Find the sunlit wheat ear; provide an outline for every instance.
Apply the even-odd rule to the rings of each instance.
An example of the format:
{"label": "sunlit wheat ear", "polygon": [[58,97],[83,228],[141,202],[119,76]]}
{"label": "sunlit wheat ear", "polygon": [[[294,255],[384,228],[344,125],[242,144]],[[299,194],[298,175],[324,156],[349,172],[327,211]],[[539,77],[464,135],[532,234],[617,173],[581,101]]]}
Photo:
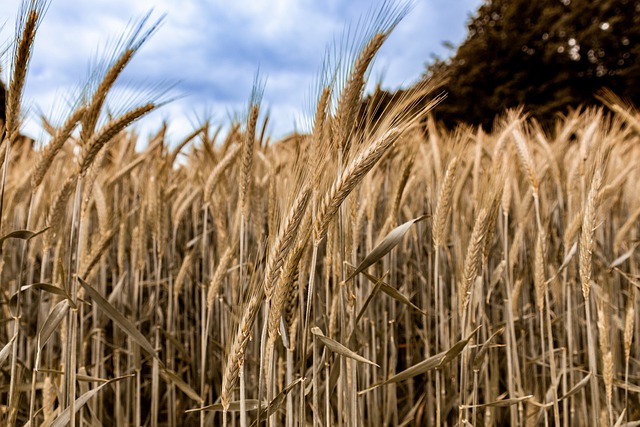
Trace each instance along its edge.
{"label": "sunlit wheat ear", "polygon": [[486,265],[491,254],[491,250],[497,226],[498,218],[500,211],[500,204],[502,197],[503,188],[505,184],[505,177],[502,171],[495,171],[495,173],[489,181],[487,185],[490,189],[490,195],[487,202],[489,205],[489,213],[487,229],[484,241],[484,246],[482,256],[482,261],[483,265]]}
{"label": "sunlit wheat ear", "polygon": [[48,211],[47,219],[47,223],[50,228],[47,233],[47,239],[53,239],[58,238],[62,235],[65,225],[64,220],[67,215],[67,208],[68,202],[76,186],[77,176],[72,175],[63,183],[60,189],[56,194]]}
{"label": "sunlit wheat ear", "polygon": [[251,286],[247,302],[242,311],[242,316],[235,333],[230,347],[222,377],[221,400],[223,407],[227,410],[231,401],[231,395],[238,380],[238,376],[240,368],[245,362],[245,354],[247,346],[251,336],[251,332],[264,297],[264,287],[254,282]]}
{"label": "sunlit wheat ear", "polygon": [[322,92],[319,98],[315,113],[312,134],[309,140],[310,147],[309,160],[309,166],[311,173],[311,181],[313,184],[313,207],[315,210],[315,202],[323,173],[322,163],[327,159],[327,154],[330,147],[326,144],[327,132],[330,124],[329,113],[331,91],[331,87],[328,86],[323,88]]}
{"label": "sunlit wheat ear", "polygon": [[[163,17],[147,27],[150,17],[151,11],[136,23],[134,23],[116,44],[112,58],[108,59],[102,64],[97,67],[95,80],[100,80],[90,97],[86,102],[86,113],[83,117],[82,122],[82,129],[80,135],[81,141],[85,143],[91,138],[94,132],[108,94],[111,90],[119,76],[143,44],[157,31],[163,20]],[[89,85],[97,83],[94,81],[90,81]]]}
{"label": "sunlit wheat ear", "polygon": [[297,243],[289,255],[285,263],[281,274],[273,292],[273,302],[270,307],[268,319],[268,334],[270,337],[275,336],[278,330],[280,318],[283,312],[292,313],[291,308],[295,306],[296,290],[295,285],[297,281],[299,272],[298,268],[303,256],[310,237],[310,215],[308,215],[303,222],[303,231],[299,238]]}
{"label": "sunlit wheat ear", "polygon": [[85,112],[84,107],[78,107],[69,117],[66,121],[56,132],[54,136],[47,146],[43,150],[32,171],[32,177],[31,181],[32,189],[34,189],[41,184],[45,176],[55,157],[69,139],[72,133],[83,116]]}
{"label": "sunlit wheat ear", "polygon": [[175,278],[173,291],[175,300],[178,299],[185,285],[188,281],[191,269],[192,269],[194,260],[196,257],[196,253],[192,251],[185,256]]}
{"label": "sunlit wheat ear", "polygon": [[274,286],[277,282],[281,274],[282,269],[289,252],[293,246],[301,223],[302,223],[311,195],[311,187],[305,186],[297,196],[291,208],[289,213],[281,226],[280,231],[273,244],[265,268],[265,277],[264,281],[265,293],[269,300],[272,295]]}
{"label": "sunlit wheat ear", "polygon": [[467,247],[466,256],[464,260],[463,278],[459,290],[460,294],[459,303],[459,315],[462,317],[468,306],[471,293],[471,289],[479,273],[479,266],[485,239],[489,225],[490,207],[482,207],[477,214],[470,240]]}
{"label": "sunlit wheat ear", "polygon": [[536,175],[534,163],[527,144],[527,140],[519,129],[513,129],[512,133],[516,146],[519,160],[528,177],[534,196],[537,197],[539,186],[538,179]]}
{"label": "sunlit wheat ear", "polygon": [[584,299],[588,301],[591,286],[592,264],[592,256],[594,245],[594,236],[597,224],[597,212],[599,204],[599,192],[603,179],[601,167],[597,167],[592,178],[590,188],[584,208],[580,238],[579,269]]}
{"label": "sunlit wheat ear", "polygon": [[636,291],[635,287],[631,286],[630,289],[625,309],[625,319],[623,335],[623,341],[625,361],[629,362],[628,361],[630,356],[631,350],[631,345],[633,340],[635,319],[635,309]]}
{"label": "sunlit wheat ear", "polygon": [[272,381],[270,377],[273,352],[279,329],[281,323],[281,319],[284,320],[285,326],[290,324],[296,301],[296,284],[298,279],[299,265],[311,235],[310,225],[311,219],[310,213],[307,213],[302,222],[302,230],[294,247],[289,253],[273,290],[267,318],[267,342],[265,354],[265,362],[267,377],[267,381]]}
{"label": "sunlit wheat ear", "polygon": [[92,164],[98,154],[103,147],[107,143],[121,131],[129,125],[155,109],[157,105],[150,103],[134,109],[117,118],[110,121],[89,139],[85,145],[80,162],[80,174],[84,175]]}
{"label": "sunlit wheat ear", "polygon": [[584,209],[581,209],[572,216],[569,221],[565,229],[563,238],[564,246],[567,250],[571,247],[576,236],[577,236],[581,229],[584,218]]}
{"label": "sunlit wheat ear", "polygon": [[[410,154],[408,160],[403,161],[404,167],[397,184],[392,197],[392,202],[390,206],[387,210],[386,219],[378,235],[378,241],[379,241],[398,225],[397,220],[398,213],[404,190],[409,180],[414,165],[415,155]],[[355,229],[359,229],[357,218],[358,216],[353,211],[352,215]],[[352,204],[353,209],[357,208],[356,204]],[[347,251],[349,254],[351,251]]]}
{"label": "sunlit wheat ear", "polygon": [[242,215],[246,220],[249,205],[248,200],[249,188],[253,170],[253,163],[255,148],[255,143],[257,123],[260,110],[260,101],[261,103],[264,88],[257,75],[256,76],[249,105],[249,109],[247,114],[245,130],[242,139],[242,150],[241,159],[242,171],[240,185],[240,199]]}
{"label": "sunlit wheat ear", "polygon": [[365,76],[368,68],[376,54],[388,36],[388,33],[376,33],[364,48],[357,60],[351,73],[338,103],[336,115],[334,134],[337,144],[336,148],[346,154],[349,150],[355,116],[360,104],[360,100],[365,86]]}
{"label": "sunlit wheat ear", "polygon": [[314,241],[319,242],[325,237],[329,224],[336,214],[340,206],[355,187],[394,143],[400,135],[400,129],[391,129],[381,136],[362,152],[349,164],[324,198],[317,213],[314,228]]}
{"label": "sunlit wheat ear", "polygon": [[598,318],[597,322],[598,330],[598,336],[599,346],[602,364],[602,373],[605,386],[605,390],[607,402],[607,407],[611,407],[613,387],[614,363],[609,336],[610,332],[610,320],[608,311],[606,307],[609,303],[604,294],[598,298],[597,311]]}
{"label": "sunlit wheat ear", "polygon": [[452,160],[448,164],[440,190],[437,204],[433,219],[433,230],[432,237],[435,247],[438,248],[442,246],[446,239],[446,225],[448,216],[451,210],[451,199],[456,179],[456,173],[459,163],[458,156],[454,156]]}
{"label": "sunlit wheat ear", "polygon": [[640,119],[634,107],[620,98],[620,97],[610,90],[604,88],[597,98],[602,101],[613,111],[620,116],[634,129],[636,133],[640,135]]}
{"label": "sunlit wheat ear", "polygon": [[104,102],[106,99],[107,94],[126,65],[131,59],[135,51],[127,48],[111,67],[98,87],[90,102],[86,108],[86,113],[82,125],[81,138],[86,142],[94,131],[97,122]]}
{"label": "sunlit wheat ear", "polygon": [[204,200],[211,204],[214,190],[216,185],[218,184],[221,177],[235,161],[240,151],[241,147],[237,145],[231,148],[220,161],[219,161],[211,172],[205,184],[204,191]]}
{"label": "sunlit wheat ear", "polygon": [[539,233],[538,234],[535,247],[534,264],[534,284],[536,299],[536,303],[539,313],[542,313],[544,306],[545,277],[544,266],[545,259],[544,258],[544,248],[543,234]]}
{"label": "sunlit wheat ear", "polygon": [[[16,27],[16,38],[12,61],[12,67],[6,100],[6,120],[5,127],[8,138],[12,141],[16,139],[19,133],[21,110],[21,103],[23,91],[25,84],[28,67],[31,57],[33,44],[38,26],[42,19],[47,6],[47,1],[31,1],[23,0],[21,6]],[[4,141],[0,141],[1,146]]]}
{"label": "sunlit wheat ear", "polygon": [[512,185],[514,180],[510,173],[510,169],[508,165],[509,156],[507,151],[503,156],[503,169],[506,174],[505,178],[505,182],[502,196],[501,205],[503,216],[507,217],[510,211],[513,193]]}
{"label": "sunlit wheat ear", "polygon": [[[337,74],[346,73],[344,86],[340,88],[339,97],[337,101],[335,117],[332,130],[336,149],[342,152],[343,157],[347,157],[351,143],[352,133],[355,128],[355,119],[366,84],[368,70],[377,53],[397,24],[402,20],[409,10],[409,4],[405,2],[394,3],[390,2],[384,2],[374,15],[368,17],[367,26],[363,32],[364,40],[362,47],[358,46],[358,38],[351,40],[351,30],[347,32],[343,47],[352,50],[348,54],[354,55],[355,59],[345,68],[342,64],[338,65]],[[363,30],[359,27],[355,30]],[[343,57],[338,61],[344,61]]]}
{"label": "sunlit wheat ear", "polygon": [[208,311],[212,310],[215,300],[218,295],[221,286],[228,272],[228,270],[236,254],[238,247],[238,243],[237,241],[228,247],[223,254],[211,280],[207,293],[207,309]]}

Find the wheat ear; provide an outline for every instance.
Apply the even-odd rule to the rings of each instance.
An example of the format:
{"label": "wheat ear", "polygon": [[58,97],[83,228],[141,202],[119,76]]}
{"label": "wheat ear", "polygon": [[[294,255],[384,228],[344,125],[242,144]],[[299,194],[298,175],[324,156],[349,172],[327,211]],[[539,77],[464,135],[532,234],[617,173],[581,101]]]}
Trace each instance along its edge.
{"label": "wheat ear", "polygon": [[272,297],[273,288],[280,276],[282,268],[289,252],[292,247],[305,214],[311,194],[311,188],[307,185],[299,194],[294,202],[289,214],[285,220],[276,239],[273,244],[265,269],[264,287],[268,299]]}
{"label": "wheat ear", "polygon": [[591,284],[591,274],[592,254],[594,242],[593,241],[596,227],[597,215],[597,211],[599,204],[599,190],[602,183],[602,170],[598,166],[594,173],[584,209],[580,239],[580,245],[579,268],[584,299],[588,301]]}
{"label": "wheat ear", "polygon": [[133,109],[116,119],[111,120],[97,133],[92,136],[85,146],[80,163],[80,175],[84,175],[92,164],[98,154],[103,147],[107,143],[116,135],[126,127],[143,116],[152,111],[157,107],[154,103],[149,103]]}
{"label": "wheat ear", "polygon": [[236,383],[237,383],[239,371],[245,360],[245,353],[247,345],[251,336],[251,332],[264,296],[264,286],[254,284],[250,293],[248,301],[243,311],[243,314],[232,342],[223,374],[221,396],[221,402],[225,411],[228,410],[231,399],[231,394]]}
{"label": "wheat ear", "polygon": [[433,221],[433,226],[432,239],[436,249],[442,246],[446,238],[446,225],[448,216],[451,209],[451,198],[456,179],[456,172],[460,161],[456,155],[448,164],[440,190]]}
{"label": "wheat ear", "polygon": [[[44,2],[29,2],[29,9],[21,11],[18,29],[19,36],[14,53],[13,62],[13,68],[6,101],[6,119],[5,128],[9,140],[13,141],[18,137],[22,94],[26,79],[26,75],[32,51],[33,42],[35,38],[38,25],[43,15]],[[24,1],[22,8],[27,4]]]}
{"label": "wheat ear", "polygon": [[376,54],[390,33],[386,33],[379,32],[374,35],[366,45],[356,60],[345,87],[339,100],[336,112],[335,128],[334,132],[336,137],[337,148],[345,154],[349,151],[350,145],[351,134],[354,127],[354,120],[360,104],[360,100],[365,86],[365,79],[367,71]]}
{"label": "wheat ear", "polygon": [[212,310],[215,299],[219,291],[223,281],[228,271],[230,264],[233,260],[238,247],[238,242],[234,242],[234,244],[228,246],[223,254],[211,280],[207,294],[207,311]]}
{"label": "wheat ear", "polygon": [[387,151],[399,137],[401,133],[396,127],[386,132],[367,148],[347,166],[341,175],[333,184],[330,190],[321,203],[314,225],[314,238],[315,242],[319,242],[325,237],[329,224],[336,214],[340,206],[346,198]]}
{"label": "wheat ear", "polygon": [[471,288],[475,281],[479,271],[479,264],[484,246],[484,239],[488,230],[490,212],[488,207],[483,207],[477,214],[469,243],[467,247],[467,251],[464,263],[463,281],[460,287],[459,314],[461,318],[466,310],[469,303],[471,292]]}

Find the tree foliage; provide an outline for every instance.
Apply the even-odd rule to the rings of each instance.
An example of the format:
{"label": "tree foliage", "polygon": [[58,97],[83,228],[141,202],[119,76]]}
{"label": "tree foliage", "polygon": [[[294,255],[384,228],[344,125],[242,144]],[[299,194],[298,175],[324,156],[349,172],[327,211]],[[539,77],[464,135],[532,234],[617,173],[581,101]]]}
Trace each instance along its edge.
{"label": "tree foliage", "polygon": [[636,104],[640,104],[640,0],[486,0],[468,25],[468,35],[451,59],[444,60],[438,59],[427,67],[426,77],[446,75],[449,81],[445,86],[449,98],[437,109],[436,117],[450,125],[462,121],[491,127],[494,117],[505,109],[524,105],[527,111],[544,123],[549,124],[558,112],[565,112],[567,108],[598,103],[594,95],[603,88],[608,88]]}

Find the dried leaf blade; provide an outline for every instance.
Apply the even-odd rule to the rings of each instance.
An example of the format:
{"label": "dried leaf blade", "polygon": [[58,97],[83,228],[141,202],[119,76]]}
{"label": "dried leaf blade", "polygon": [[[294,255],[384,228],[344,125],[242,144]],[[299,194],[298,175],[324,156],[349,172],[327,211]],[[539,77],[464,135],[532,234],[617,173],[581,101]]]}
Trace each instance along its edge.
{"label": "dried leaf blade", "polygon": [[350,280],[358,274],[381,259],[395,247],[399,244],[412,225],[426,218],[426,214],[416,218],[415,218],[404,223],[390,231],[383,239],[361,262],[356,268],[345,280],[345,282]]}
{"label": "dried leaf blade", "polygon": [[361,395],[381,386],[402,381],[427,372],[440,367],[444,365],[459,355],[466,346],[467,346],[471,339],[480,328],[478,327],[465,339],[458,341],[454,346],[447,350],[430,357],[383,381],[375,384],[368,388],[358,393]]}
{"label": "dried leaf blade", "polygon": [[11,352],[11,349],[16,337],[15,334],[4,347],[0,351],[0,367],[2,366],[4,362],[8,357]]}
{"label": "dried leaf blade", "polygon": [[162,369],[161,374],[167,382],[175,384],[180,390],[193,400],[197,402],[202,402],[202,399],[198,393],[174,372],[168,369]]}
{"label": "dried leaf blade", "polygon": [[379,367],[379,365],[359,355],[345,346],[338,342],[330,338],[325,336],[318,326],[311,328],[311,332],[328,348],[332,351],[341,355],[352,359],[360,362]]}
{"label": "dried leaf blade", "polygon": [[[48,316],[38,334],[37,341],[37,345],[38,353],[40,353],[49,339],[58,328],[58,327],[67,314],[69,307],[69,300],[65,299],[56,304]],[[36,360],[40,360],[38,356]]]}
{"label": "dried leaf blade", "polygon": [[87,293],[108,317],[122,329],[144,350],[162,363],[159,359],[152,345],[135,326],[131,321],[126,318],[114,307],[96,290],[84,280],[78,276],[79,281]]}
{"label": "dried leaf blade", "polygon": [[1,237],[0,238],[0,245],[6,240],[12,238],[28,241],[34,237],[43,233],[49,229],[49,226],[39,231],[35,232],[27,230],[16,230],[9,233]]}

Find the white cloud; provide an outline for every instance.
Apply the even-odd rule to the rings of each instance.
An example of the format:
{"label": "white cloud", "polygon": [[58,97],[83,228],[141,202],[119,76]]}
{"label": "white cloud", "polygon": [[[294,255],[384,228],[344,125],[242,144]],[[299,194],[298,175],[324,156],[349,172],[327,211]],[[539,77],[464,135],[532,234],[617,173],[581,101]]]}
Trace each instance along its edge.
{"label": "white cloud", "polygon": [[[89,74],[90,66],[105,53],[105,47],[118,38],[132,18],[140,18],[152,7],[156,18],[166,13],[164,24],[140,51],[122,76],[121,82],[133,87],[157,84],[163,81],[177,81],[176,93],[185,96],[141,123],[139,127],[150,132],[166,117],[175,135],[188,133],[194,116],[212,112],[215,120],[226,121],[230,112],[242,112],[247,102],[256,70],[268,78],[263,101],[271,112],[273,134],[276,138],[292,130],[294,122],[301,123],[300,112],[309,113],[309,92],[322,66],[326,47],[333,41],[338,39],[347,22],[355,23],[370,10],[373,3],[366,0],[335,0],[320,2],[309,0],[238,0],[234,2],[223,0],[198,0],[178,2],[171,0],[94,0],[90,2],[67,0],[52,0],[38,34],[25,97],[26,101],[48,113],[67,95],[75,92]],[[411,83],[419,77],[432,53],[447,54],[441,43],[444,39],[459,43],[464,36],[467,14],[478,6],[482,0],[449,1],[445,0],[416,0],[413,10],[396,29],[380,53],[371,74],[373,80],[384,74],[383,87],[393,88]],[[0,15],[0,23],[6,21],[0,40],[11,40],[19,0],[5,0]],[[35,136],[39,128],[31,116],[26,130]]]}

